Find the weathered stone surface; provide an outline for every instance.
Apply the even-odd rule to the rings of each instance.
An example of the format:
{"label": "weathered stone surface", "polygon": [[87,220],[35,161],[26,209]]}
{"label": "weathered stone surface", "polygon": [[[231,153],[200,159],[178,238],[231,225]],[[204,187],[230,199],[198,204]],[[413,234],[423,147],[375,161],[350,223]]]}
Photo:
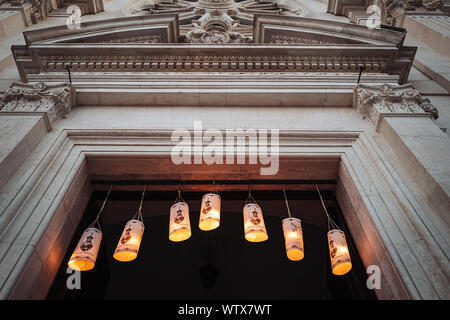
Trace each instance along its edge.
{"label": "weathered stone surface", "polygon": [[[301,24],[290,23],[297,18],[277,14],[267,18],[264,46],[258,53],[246,54],[257,44],[224,45],[220,44],[196,45],[164,44],[150,32],[154,26],[122,33],[127,27],[106,21],[85,26],[84,30],[49,29],[25,33],[29,48],[24,45],[15,50],[18,65],[23,66],[29,81],[33,83],[40,81],[58,82],[67,81],[66,64],[71,64],[80,107],[67,114],[66,118],[53,122],[51,131],[47,132],[42,116],[29,111],[21,115],[16,109],[22,107],[47,114],[46,106],[60,101],[47,96],[40,98],[41,90],[30,85],[23,88],[45,102],[36,106],[22,95],[17,105],[9,101],[1,106],[14,110],[0,112],[5,114],[2,139],[0,198],[0,298],[43,298],[62,260],[75,227],[78,223],[90,194],[98,185],[89,186],[89,179],[177,179],[180,175],[192,179],[239,178],[258,175],[259,168],[244,165],[226,166],[177,166],[169,161],[171,148],[170,133],[181,126],[192,130],[193,121],[202,120],[205,128],[280,128],[280,179],[337,179],[336,195],[365,267],[378,264],[382,272],[382,288],[375,293],[382,299],[449,299],[449,195],[448,138],[430,118],[437,116],[433,106],[411,88],[394,86],[401,79],[406,81],[414,53],[403,46],[404,33],[370,30],[362,26],[303,19]],[[366,67],[361,79],[363,85],[373,85],[361,102],[362,110],[375,112],[374,119],[385,117],[377,133],[351,104],[360,64]],[[364,14],[358,14],[360,0],[329,1],[344,4],[340,10],[356,22],[364,20]],[[274,3],[256,3],[246,0],[247,7],[240,14],[247,17],[274,8]],[[447,118],[448,98],[432,96],[430,102],[439,101],[440,121]],[[251,20],[247,26],[235,26],[244,37],[251,36]],[[149,59],[143,47],[150,47],[161,56]],[[208,13],[210,2],[201,0],[195,4],[204,6],[202,15]],[[432,46],[439,44],[439,37],[424,36]],[[448,73],[440,59],[433,59],[443,74]],[[161,2],[155,13],[176,4]],[[39,58],[35,62],[27,50],[31,47]],[[185,25],[190,12],[180,13]],[[180,38],[174,33],[168,39],[175,43]],[[347,22],[346,18],[333,16],[331,20]],[[2,41],[6,49],[16,42]],[[180,34],[191,30],[183,27]],[[83,16],[84,21],[96,19]],[[61,32],[59,39],[52,33]],[[230,0],[215,3],[230,4]],[[108,18],[116,16],[110,10]]]}
{"label": "weathered stone surface", "polygon": [[430,100],[421,96],[419,92],[412,87],[412,85],[392,86],[387,84],[382,86],[376,87],[364,85],[359,85],[355,87],[354,98],[354,105],[362,115],[378,127],[382,116],[392,116],[408,114],[412,116],[414,115],[429,114],[435,119],[439,117],[437,109],[431,104]]}
{"label": "weathered stone surface", "polygon": [[0,112],[16,113],[37,112],[45,113],[48,119],[52,124],[59,119],[64,118],[70,111],[75,101],[75,90],[73,86],[69,84],[55,85],[48,85],[44,83],[37,83],[32,85],[14,82],[10,88],[4,91],[0,91]]}

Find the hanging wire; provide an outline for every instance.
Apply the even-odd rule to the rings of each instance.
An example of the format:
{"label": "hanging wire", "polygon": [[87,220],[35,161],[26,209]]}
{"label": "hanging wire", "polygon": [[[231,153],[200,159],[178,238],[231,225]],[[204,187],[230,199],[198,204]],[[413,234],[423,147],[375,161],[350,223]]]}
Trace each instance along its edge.
{"label": "hanging wire", "polygon": [[177,197],[174,202],[174,204],[180,202],[185,202],[181,195],[181,183],[180,181],[178,188],[178,192],[177,190],[178,194]]}
{"label": "hanging wire", "polygon": [[214,193],[218,195],[220,194],[218,193],[216,183],[214,179],[213,184],[213,189],[212,193]]}
{"label": "hanging wire", "polygon": [[89,228],[93,228],[96,223],[98,226],[98,228],[101,232],[101,227],[99,222],[99,218],[104,208],[108,198],[112,189],[112,185],[111,185],[108,191],[107,195],[104,200],[98,214],[97,215],[95,219],[89,226]]}
{"label": "hanging wire", "polygon": [[245,203],[245,205],[249,203],[253,203],[257,204],[256,200],[255,200],[251,194],[251,191],[250,184],[249,182],[248,189],[248,195],[247,199]]}
{"label": "hanging wire", "polygon": [[142,192],[140,203],[138,210],[135,215],[134,215],[132,219],[136,219],[142,222],[143,222],[142,209],[144,197],[146,189],[146,185],[144,185],[144,188]]}
{"label": "hanging wire", "polygon": [[287,209],[289,218],[293,217],[291,215],[291,214],[287,198],[286,193],[284,188],[283,187],[283,192],[284,196]]}
{"label": "hanging wire", "polygon": [[331,230],[331,228],[341,230],[338,226],[331,218],[329,215],[325,205],[323,199],[321,195],[321,193],[317,185],[318,184],[315,184],[317,192],[318,192],[321,202],[325,212],[328,219],[328,230]]}

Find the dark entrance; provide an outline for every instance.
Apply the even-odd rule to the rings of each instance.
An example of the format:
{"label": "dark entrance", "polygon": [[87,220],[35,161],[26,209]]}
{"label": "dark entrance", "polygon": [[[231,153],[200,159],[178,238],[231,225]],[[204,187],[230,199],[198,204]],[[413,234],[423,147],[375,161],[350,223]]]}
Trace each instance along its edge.
{"label": "dark entrance", "polygon": [[327,221],[316,192],[287,191],[292,215],[302,220],[305,252],[305,258],[298,262],[290,262],[286,256],[281,221],[287,214],[282,191],[255,191],[251,193],[262,208],[269,239],[261,243],[250,243],[244,240],[242,210],[247,192],[221,192],[222,202],[221,224],[218,229],[206,232],[198,229],[198,222],[202,192],[183,192],[183,197],[190,206],[192,238],[180,243],[174,243],[168,240],[168,210],[176,197],[175,191],[147,191],[143,209],[144,221],[146,227],[137,260],[125,263],[116,261],[112,256],[126,221],[130,219],[138,208],[140,191],[113,191],[101,217],[103,238],[96,265],[93,270],[81,273],[81,290],[68,290],[66,285],[67,275],[67,262],[82,232],[96,215],[107,192],[98,191],[93,193],[90,202],[47,297],[49,299],[200,299],[375,299],[374,293],[366,288],[367,275],[340,212],[332,192],[322,192],[330,214],[346,233],[354,269],[344,276],[335,276],[331,274],[327,240]]}

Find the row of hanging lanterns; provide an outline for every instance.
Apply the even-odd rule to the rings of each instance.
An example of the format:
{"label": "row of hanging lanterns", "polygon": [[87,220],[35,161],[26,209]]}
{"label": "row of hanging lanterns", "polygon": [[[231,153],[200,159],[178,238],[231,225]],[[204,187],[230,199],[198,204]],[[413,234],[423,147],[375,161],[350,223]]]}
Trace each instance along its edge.
{"label": "row of hanging lanterns", "polygon": [[[100,214],[103,210],[112,188],[110,188],[98,214],[94,220],[83,233],[68,263],[69,267],[75,270],[84,271],[93,270],[102,238],[102,233],[99,221]],[[127,262],[136,259],[145,228],[142,213],[142,208],[145,191],[144,186],[139,207],[135,215],[126,224],[116,247],[113,258],[122,262]],[[343,275],[349,272],[352,266],[346,239],[344,233],[331,218],[328,213],[321,195],[320,191],[316,185],[320,199],[328,220],[328,231],[327,235],[332,273],[336,275]],[[290,210],[285,190],[283,189],[284,196],[287,209],[288,217],[282,220],[282,226],[287,258],[292,261],[301,261],[304,257],[304,251],[303,236],[301,220],[291,216]],[[249,188],[248,197],[243,209],[244,231],[245,239],[250,242],[261,242],[267,240],[268,236],[264,221],[262,210],[252,195]],[[184,241],[191,237],[191,226],[189,216],[189,207],[181,195],[181,188],[179,188],[177,197],[174,203],[170,208],[169,239],[174,242]],[[216,191],[205,194],[202,199],[199,221],[199,229],[206,231],[214,230],[220,226],[221,197]]]}

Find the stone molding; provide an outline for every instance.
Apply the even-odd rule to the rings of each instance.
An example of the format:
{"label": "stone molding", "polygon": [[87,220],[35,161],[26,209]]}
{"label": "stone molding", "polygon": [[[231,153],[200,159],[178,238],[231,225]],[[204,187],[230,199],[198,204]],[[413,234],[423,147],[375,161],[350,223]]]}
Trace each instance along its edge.
{"label": "stone molding", "polygon": [[[77,30],[54,28],[33,31],[24,33],[26,45],[12,47],[13,54],[23,82],[29,81],[29,76],[38,74],[47,79],[53,75],[57,77],[66,73],[66,66],[72,66],[72,74],[94,73],[116,75],[155,72],[281,72],[285,73],[298,72],[358,73],[361,66],[365,67],[366,73],[371,75],[382,74],[398,75],[400,85],[406,81],[417,48],[403,46],[405,33],[389,30],[369,30],[361,26],[303,18],[256,15],[254,26],[254,39],[257,43],[248,44],[244,36],[229,29],[219,37],[219,42],[229,36],[230,43],[225,44],[203,43],[177,44],[179,31],[177,15],[152,15],[87,23]],[[317,38],[318,44],[284,44],[268,43],[271,39],[267,32],[273,35],[297,36],[306,39]],[[161,34],[163,43],[135,43],[147,41],[135,37],[136,36]],[[219,28],[217,20],[212,19],[213,23],[199,23],[205,28]],[[216,41],[203,31],[199,37],[208,42]],[[113,36],[117,44],[109,43]]]}
{"label": "stone molding", "polygon": [[11,87],[4,91],[0,91],[0,112],[5,113],[21,113],[25,114],[30,113],[45,113],[48,120],[51,125],[58,120],[65,117],[71,110],[75,102],[75,88],[70,84],[66,83],[62,84],[50,85],[40,82],[33,85],[14,82]]}
{"label": "stone molding", "polygon": [[377,126],[377,132],[382,118],[386,116],[430,116],[436,119],[439,117],[437,108],[432,105],[429,99],[423,98],[419,92],[410,84],[398,86],[394,86],[387,84],[380,86],[370,86],[360,84],[354,88],[354,97],[353,104],[364,117]]}
{"label": "stone molding", "polygon": [[[338,199],[349,222],[349,227],[365,266],[376,264],[382,268],[381,290],[375,291],[380,299],[448,299],[448,258],[445,253],[448,246],[442,240],[445,235],[439,228],[442,224],[437,218],[424,225],[424,212],[414,194],[404,185],[371,136],[363,132],[350,131],[334,132],[287,131],[280,133],[280,155],[292,159],[305,157],[317,159],[341,159],[338,170]],[[164,154],[169,158],[171,130],[64,130],[50,133],[49,147],[34,156],[38,166],[22,171],[23,180],[9,192],[0,216],[7,220],[0,221],[0,258],[3,267],[0,274],[0,298],[5,299],[43,299],[64,256],[87,201],[78,201],[78,195],[90,188],[89,178],[97,172],[90,170],[88,162],[93,160],[150,159],[157,157],[159,162]],[[83,199],[88,199],[91,193],[87,192]],[[122,170],[130,167],[121,165]]]}

